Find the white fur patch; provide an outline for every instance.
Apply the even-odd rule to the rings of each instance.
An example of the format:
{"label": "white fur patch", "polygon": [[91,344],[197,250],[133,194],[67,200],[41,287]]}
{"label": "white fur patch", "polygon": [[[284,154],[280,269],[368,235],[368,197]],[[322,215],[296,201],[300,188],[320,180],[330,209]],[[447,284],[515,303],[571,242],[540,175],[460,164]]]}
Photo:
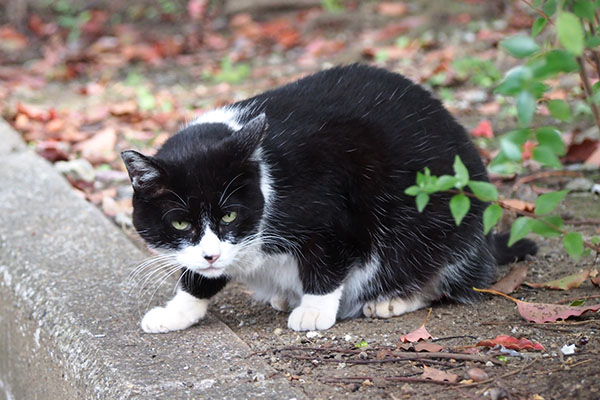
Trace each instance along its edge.
{"label": "white fur patch", "polygon": [[231,129],[235,131],[240,130],[243,126],[239,120],[242,113],[240,110],[232,107],[224,107],[216,109],[207,112],[201,115],[191,122],[191,124],[219,123],[225,124]]}
{"label": "white fur patch", "polygon": [[357,266],[353,268],[344,281],[344,289],[342,298],[340,304],[340,313],[339,315],[341,319],[353,317],[360,313],[364,303],[358,301],[366,287],[373,284],[374,278],[380,267],[380,260],[377,255],[373,255],[369,261],[364,266]]}
{"label": "white fur patch", "polygon": [[288,327],[296,331],[315,330],[322,330],[327,329],[335,324],[339,303],[343,289],[343,285],[331,293],[324,295],[313,295],[307,294],[303,295],[300,306],[294,309],[290,315],[288,321]]}
{"label": "white fur patch", "polygon": [[[214,232],[207,226],[206,226],[204,235],[198,244],[185,247],[177,253],[176,258],[178,263],[193,271],[201,274],[207,277],[214,278],[223,274],[225,269],[230,266],[236,256],[236,246],[228,242],[222,242]],[[204,257],[214,257],[215,255],[219,258],[212,264],[207,261]]]}
{"label": "white fur patch", "polygon": [[394,298],[378,302],[375,301],[366,303],[363,308],[363,312],[365,316],[369,317],[388,318],[417,310],[423,308],[429,304],[417,296],[416,298],[410,299]]}
{"label": "white fur patch", "polygon": [[164,333],[172,331],[185,329],[196,323],[206,315],[209,301],[206,299],[199,299],[180,289],[172,300],[168,302],[165,307],[156,307],[147,312],[142,320],[141,325],[142,329],[148,333]]}

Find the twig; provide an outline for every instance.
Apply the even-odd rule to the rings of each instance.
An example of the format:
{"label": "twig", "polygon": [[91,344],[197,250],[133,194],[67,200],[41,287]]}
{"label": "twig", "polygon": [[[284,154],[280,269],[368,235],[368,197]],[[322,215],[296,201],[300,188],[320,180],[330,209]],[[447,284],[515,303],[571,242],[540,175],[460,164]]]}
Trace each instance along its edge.
{"label": "twig", "polygon": [[588,296],[584,296],[571,298],[562,300],[557,302],[556,304],[558,304],[571,303],[572,301],[579,300],[586,300],[594,298],[600,298],[600,295],[592,295]]}
{"label": "twig", "polygon": [[534,6],[533,4],[526,0],[520,0],[527,5],[541,16],[547,20],[551,25],[555,25],[554,24],[550,17],[542,10]]}
{"label": "twig", "polygon": [[[472,361],[485,363],[489,361],[498,365],[502,365],[503,363],[493,358],[484,357],[476,355],[456,353],[436,352],[426,352],[418,353],[418,357],[410,353],[400,353],[396,352],[389,355],[398,359],[417,359],[415,360],[424,359],[433,359],[437,358],[444,359],[450,359]],[[298,350],[331,351],[331,349],[310,348],[306,348],[291,346],[291,348],[284,348],[281,350]],[[354,353],[356,351],[348,350],[341,350]],[[336,362],[343,362],[345,361],[333,360]],[[337,352],[335,349],[331,352]]]}
{"label": "twig", "polygon": [[433,364],[447,366],[451,366],[446,363],[440,361],[432,360],[425,359],[417,356],[413,357],[390,358],[380,359],[348,359],[344,360],[332,359],[324,359],[324,358],[282,353],[281,356],[283,357],[296,359],[301,360],[314,360],[319,362],[332,363],[361,364],[375,364],[392,363],[406,361],[420,361],[420,362]]}
{"label": "twig", "polygon": [[511,188],[511,192],[514,193],[518,186],[535,181],[536,180],[558,176],[577,177],[583,176],[583,172],[573,171],[567,171],[559,170],[557,171],[543,171],[529,175],[520,178],[515,182]]}
{"label": "twig", "polygon": [[587,220],[566,220],[565,219],[564,224],[573,225],[600,225],[600,219],[589,219]]}
{"label": "twig", "polygon": [[[385,381],[394,382],[404,382],[423,383],[427,383],[450,386],[465,386],[462,384],[454,382],[442,381],[438,381],[427,379],[410,377],[402,376],[388,376],[388,377],[379,378]],[[359,376],[355,377],[335,378],[321,378],[320,381],[324,383],[358,383],[367,380],[373,381],[375,378],[368,376]]]}
{"label": "twig", "polygon": [[593,92],[587,74],[586,68],[584,63],[582,57],[577,57],[577,61],[579,66],[579,72],[584,88],[588,102],[592,111],[595,123],[600,131],[600,111],[597,104],[592,100]]}
{"label": "twig", "polygon": [[461,336],[456,336],[444,337],[430,340],[433,342],[443,341],[445,340],[458,339],[467,338],[475,340],[477,337],[469,335],[459,335]]}
{"label": "twig", "polygon": [[[596,72],[599,78],[600,76],[600,56],[597,50],[592,50],[593,55],[596,68]],[[588,26],[590,30],[591,35],[595,37],[595,29],[592,23],[593,22],[589,22]]]}

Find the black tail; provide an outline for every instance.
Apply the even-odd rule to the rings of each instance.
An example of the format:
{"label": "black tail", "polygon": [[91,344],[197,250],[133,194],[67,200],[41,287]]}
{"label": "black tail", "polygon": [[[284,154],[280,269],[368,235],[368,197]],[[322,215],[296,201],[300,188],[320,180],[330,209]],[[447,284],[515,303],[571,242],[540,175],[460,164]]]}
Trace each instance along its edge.
{"label": "black tail", "polygon": [[510,247],[508,247],[509,232],[504,232],[502,233],[496,233],[488,236],[488,241],[490,242],[497,265],[500,265],[523,260],[528,255],[535,255],[538,249],[537,245],[533,240],[527,239],[522,239],[516,242]]}

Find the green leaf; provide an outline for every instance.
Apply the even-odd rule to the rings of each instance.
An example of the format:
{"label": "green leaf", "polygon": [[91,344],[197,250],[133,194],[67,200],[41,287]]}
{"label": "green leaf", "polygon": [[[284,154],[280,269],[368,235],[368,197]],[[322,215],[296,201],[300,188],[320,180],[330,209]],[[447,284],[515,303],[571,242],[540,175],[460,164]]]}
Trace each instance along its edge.
{"label": "green leaf", "polygon": [[502,137],[499,142],[502,153],[510,160],[516,161],[520,161],[522,157],[521,147],[519,146],[507,138],[506,137]]}
{"label": "green leaf", "polygon": [[543,12],[549,17],[550,17],[554,15],[557,9],[557,1],[555,0],[547,0],[544,5]]}
{"label": "green leaf", "polygon": [[505,136],[506,138],[515,144],[519,146],[523,146],[527,141],[529,138],[531,134],[531,130],[527,128],[522,128],[524,129],[520,129],[509,131]]}
{"label": "green leaf", "polygon": [[595,13],[594,6],[590,0],[575,0],[573,7],[573,12],[574,10],[575,15],[581,19],[586,19],[590,21],[593,21],[595,17]]}
{"label": "green leaf", "polygon": [[414,185],[405,189],[404,193],[411,196],[416,196],[421,190],[421,188],[415,185]]}
{"label": "green leaf", "polygon": [[583,53],[584,47],[584,31],[580,20],[573,14],[569,12],[563,11],[558,16],[556,23],[557,36],[559,41],[567,50],[580,57]]}
{"label": "green leaf", "polygon": [[572,72],[578,69],[579,67],[576,60],[574,55],[567,51],[560,49],[554,49],[545,54],[545,59],[547,64],[550,69],[550,71],[554,73],[559,72],[566,72],[564,73]]}
{"label": "green leaf", "polygon": [[534,37],[541,33],[545,27],[547,23],[547,22],[546,18],[542,17],[538,17],[534,22],[532,26],[531,35]]}
{"label": "green leaf", "polygon": [[495,90],[494,92],[498,94],[511,95],[515,95],[523,89],[534,76],[533,71],[530,67],[526,66],[518,66],[513,68],[507,72],[503,80]]}
{"label": "green leaf", "polygon": [[422,212],[429,201],[429,196],[427,193],[421,192],[416,197],[416,202],[417,208],[419,212]]}
{"label": "green leaf", "polygon": [[550,148],[554,154],[561,155],[565,155],[565,146],[561,136],[559,132],[555,128],[549,127],[540,127],[536,132],[536,138],[539,144],[539,145]]}
{"label": "green leaf", "polygon": [[424,187],[426,182],[426,178],[425,174],[421,173],[422,172],[417,171],[416,182],[419,187]]}
{"label": "green leaf", "polygon": [[568,305],[571,307],[577,307],[581,306],[585,303],[585,299],[578,299],[573,301]]}
{"label": "green leaf", "polygon": [[584,250],[584,242],[582,237],[580,233],[576,232],[567,233],[563,239],[563,245],[568,254],[575,260],[579,260]]}
{"label": "green leaf", "polygon": [[567,122],[571,119],[571,111],[568,103],[563,100],[548,100],[547,104],[551,115],[559,120]]}
{"label": "green leaf", "polygon": [[492,184],[488,182],[480,181],[469,181],[468,185],[471,190],[476,197],[483,201],[492,201],[498,199],[498,192],[496,187]]}
{"label": "green leaf", "polygon": [[556,207],[564,198],[568,194],[568,190],[561,190],[563,191],[558,191],[546,193],[539,196],[536,200],[534,213],[537,215],[542,215],[547,214],[556,208]]}
{"label": "green leaf", "polygon": [[369,346],[367,342],[363,340],[360,342],[355,344],[354,347],[357,348],[364,348]]}
{"label": "green leaf", "polygon": [[454,161],[453,167],[455,174],[455,176],[458,180],[457,184],[456,184],[458,188],[464,187],[468,183],[469,179],[469,173],[467,169],[457,154]]}
{"label": "green leaf", "polygon": [[508,244],[509,247],[519,240],[525,237],[529,233],[531,232],[534,220],[528,217],[523,216],[517,218],[513,223],[511,229]]}
{"label": "green leaf", "polygon": [[591,241],[593,245],[594,244],[595,245],[600,243],[600,237],[598,236],[594,236]]}
{"label": "green leaf", "polygon": [[494,203],[489,205],[485,210],[483,214],[484,234],[487,234],[499,221],[502,215],[502,209],[499,205]]}
{"label": "green leaf", "polygon": [[497,156],[492,160],[488,166],[489,171],[493,172],[500,175],[506,175],[510,176],[520,171],[522,168],[520,163],[509,160],[503,152],[499,152]]}
{"label": "green leaf", "polygon": [[516,102],[517,110],[517,115],[519,120],[523,126],[527,126],[530,123],[537,106],[535,96],[530,92],[526,90],[522,90],[517,96]]}
{"label": "green leaf", "polygon": [[450,200],[449,205],[451,213],[455,221],[457,226],[461,223],[463,219],[469,210],[471,202],[469,198],[465,195],[461,193],[462,194],[457,194],[453,196]]}
{"label": "green leaf", "polygon": [[541,217],[533,222],[532,227],[533,232],[540,235],[544,237],[556,237],[562,234],[560,230],[564,223],[562,219],[558,216],[549,216],[545,217]]}
{"label": "green leaf", "polygon": [[585,40],[585,47],[590,48],[594,48],[600,46],[600,36],[596,36],[598,35],[594,36],[587,36]]}
{"label": "green leaf", "polygon": [[447,175],[443,175],[438,178],[438,179],[436,183],[436,189],[439,191],[445,191],[450,189],[454,187],[459,181],[456,177]]}
{"label": "green leaf", "polygon": [[522,58],[527,57],[534,54],[539,51],[540,47],[531,37],[524,35],[516,35],[501,41],[500,44],[508,53],[517,58]]}
{"label": "green leaf", "polygon": [[541,164],[547,166],[556,168],[560,168],[562,165],[560,161],[556,155],[551,148],[545,146],[539,145],[534,148],[532,152],[533,158]]}

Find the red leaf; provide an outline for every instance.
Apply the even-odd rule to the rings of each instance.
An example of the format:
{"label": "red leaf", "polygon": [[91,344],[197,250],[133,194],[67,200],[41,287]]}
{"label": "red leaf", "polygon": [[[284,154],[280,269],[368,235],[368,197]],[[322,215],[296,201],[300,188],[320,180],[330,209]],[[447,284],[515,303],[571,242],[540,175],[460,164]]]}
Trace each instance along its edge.
{"label": "red leaf", "polygon": [[535,344],[529,340],[524,338],[518,339],[514,337],[506,335],[499,335],[494,339],[481,341],[476,344],[476,346],[493,347],[497,345],[501,345],[508,349],[519,350],[538,350],[545,351],[544,347],[540,344],[536,342]]}
{"label": "red leaf", "polygon": [[420,340],[424,340],[428,339],[432,337],[427,330],[423,324],[421,327],[407,334],[400,337],[400,341],[404,343],[409,342],[414,343],[412,342],[417,342]]}
{"label": "red leaf", "polygon": [[534,141],[528,140],[523,144],[522,152],[522,156],[523,160],[531,159],[532,155],[532,153],[537,144]]}
{"label": "red leaf", "polygon": [[536,323],[554,322],[560,319],[563,320],[573,316],[579,316],[588,311],[596,311],[600,310],[600,304],[589,306],[582,306],[576,307],[564,305],[539,303],[531,303],[522,301],[518,301],[517,305],[519,312],[523,318]]}
{"label": "red leaf", "polygon": [[424,366],[424,371],[422,375],[421,374],[422,379],[430,379],[434,381],[442,382],[445,381],[454,383],[458,380],[458,375],[439,370],[428,366]]}
{"label": "red leaf", "polygon": [[36,106],[23,104],[24,103],[18,102],[17,109],[18,113],[23,114],[30,118],[30,119],[42,122],[47,122],[52,118],[53,114],[51,111],[44,110],[41,108]]}
{"label": "red leaf", "polygon": [[537,323],[553,322],[562,319],[566,319],[573,316],[579,316],[588,311],[596,311],[600,310],[600,304],[589,306],[582,306],[576,307],[557,304],[536,303],[532,303],[519,300],[495,290],[481,289],[474,288],[475,291],[486,293],[489,293],[502,296],[516,303],[520,314],[525,319]]}
{"label": "red leaf", "polygon": [[528,269],[527,265],[515,265],[506,276],[497,282],[492,286],[489,289],[498,291],[502,293],[509,294],[513,292],[525,280]]}
{"label": "red leaf", "polygon": [[425,351],[426,352],[440,352],[444,349],[443,346],[433,343],[425,342],[423,343],[418,343],[414,346],[414,350],[417,352]]}
{"label": "red leaf", "polygon": [[471,132],[471,133],[474,137],[478,137],[493,138],[494,136],[491,123],[489,120],[484,120],[480,121],[476,128],[474,128]]}
{"label": "red leaf", "polygon": [[575,274],[569,275],[562,278],[542,283],[533,283],[525,282],[525,285],[535,288],[547,288],[561,290],[567,290],[579,287],[583,282],[585,282],[590,274],[590,270],[585,270]]}

